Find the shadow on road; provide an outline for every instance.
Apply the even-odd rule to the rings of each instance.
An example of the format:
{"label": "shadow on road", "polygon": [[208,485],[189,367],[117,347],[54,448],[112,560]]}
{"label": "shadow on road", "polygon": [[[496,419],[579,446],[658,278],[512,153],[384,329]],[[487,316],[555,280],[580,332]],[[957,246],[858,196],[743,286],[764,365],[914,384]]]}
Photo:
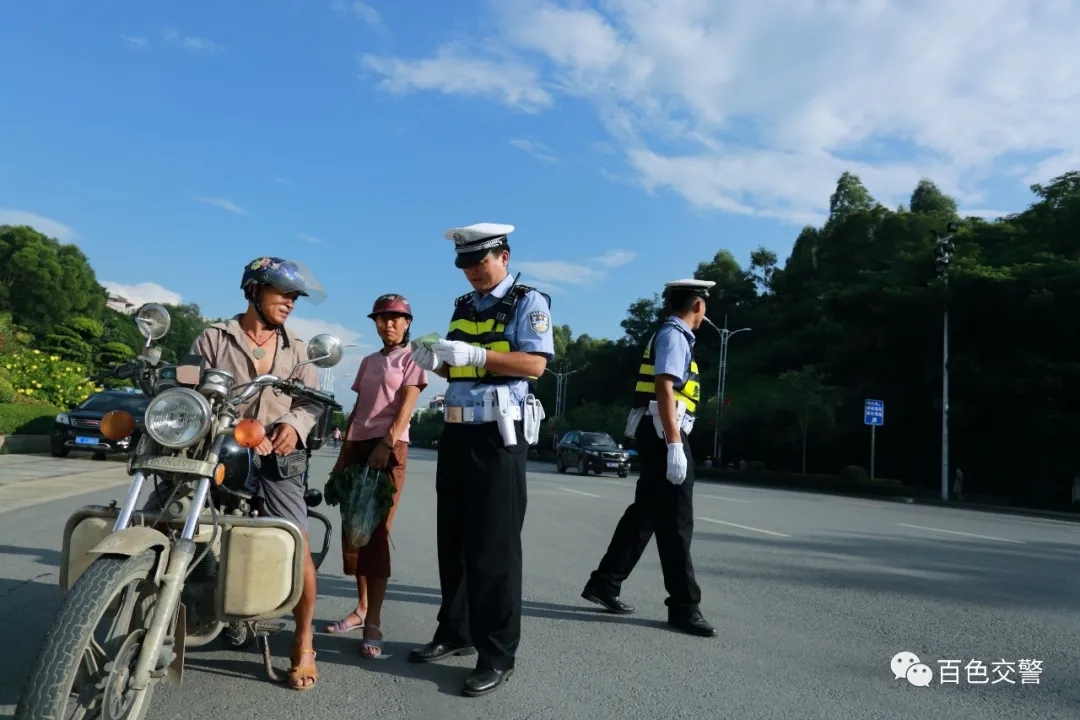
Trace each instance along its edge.
{"label": "shadow on road", "polygon": [[[49,572],[27,580],[19,581],[0,578],[0,604],[5,622],[17,624],[19,629],[18,644],[21,651],[0,653],[0,706],[17,704],[22,685],[50,626],[63,597],[60,589],[55,582],[44,581],[48,577],[55,577],[55,573]],[[2,552],[11,551],[5,547]],[[31,551],[44,553],[49,551]]]}
{"label": "shadow on road", "polygon": [[[621,616],[608,613],[597,606],[582,600],[580,606],[575,606],[524,600],[522,606],[522,614],[531,617],[562,621],[594,622],[624,624],[633,624],[654,628],[668,628],[666,622],[630,616]],[[437,609],[441,602],[441,594],[439,590],[420,586],[390,584],[386,596],[387,603],[406,602],[430,605]],[[320,576],[318,583],[319,594],[356,599],[356,585],[352,578],[329,578]],[[435,629],[434,625],[435,621],[433,613],[432,622],[432,634]]]}
{"label": "shadow on road", "polygon": [[993,607],[1074,611],[1080,591],[1080,580],[1074,571],[1080,559],[1080,546],[1061,543],[1028,541],[1022,545],[986,540],[941,540],[838,533],[837,539],[777,540],[714,532],[695,532],[695,542],[717,542],[732,548],[752,547],[759,552],[752,567],[737,560],[741,552],[732,553],[732,562],[721,564],[695,557],[696,570],[701,575],[770,583],[891,594],[917,600],[940,600]]}
{"label": "shadow on road", "polygon": [[61,556],[59,551],[48,549],[19,547],[21,546],[0,545],[0,556],[9,555],[17,555],[36,558],[37,562],[41,564],[59,568]]}

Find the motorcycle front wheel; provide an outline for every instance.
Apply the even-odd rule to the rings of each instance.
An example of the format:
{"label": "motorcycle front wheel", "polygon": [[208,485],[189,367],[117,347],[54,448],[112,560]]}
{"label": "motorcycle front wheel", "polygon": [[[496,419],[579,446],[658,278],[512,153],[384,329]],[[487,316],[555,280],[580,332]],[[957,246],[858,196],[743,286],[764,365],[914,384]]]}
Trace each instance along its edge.
{"label": "motorcycle front wheel", "polygon": [[152,549],[132,557],[102,556],[91,564],[67,594],[24,685],[15,714],[16,720],[38,720],[66,718],[117,720],[140,720],[146,714],[154,688],[153,682],[143,691],[128,690],[128,683],[141,647],[141,640],[152,615],[156,595],[150,578],[157,556]]}

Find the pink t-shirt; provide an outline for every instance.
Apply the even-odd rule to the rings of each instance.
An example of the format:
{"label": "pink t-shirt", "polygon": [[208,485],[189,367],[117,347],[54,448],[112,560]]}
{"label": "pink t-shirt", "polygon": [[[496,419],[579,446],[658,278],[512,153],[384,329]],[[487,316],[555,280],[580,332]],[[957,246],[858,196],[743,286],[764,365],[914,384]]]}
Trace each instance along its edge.
{"label": "pink t-shirt", "polygon": [[[352,388],[357,394],[357,411],[347,431],[346,440],[357,441],[386,436],[402,404],[403,398],[402,390],[405,386],[416,385],[422,390],[427,386],[426,371],[415,363],[408,347],[399,347],[387,354],[377,350],[363,359]],[[407,425],[399,440],[409,442],[409,429]]]}

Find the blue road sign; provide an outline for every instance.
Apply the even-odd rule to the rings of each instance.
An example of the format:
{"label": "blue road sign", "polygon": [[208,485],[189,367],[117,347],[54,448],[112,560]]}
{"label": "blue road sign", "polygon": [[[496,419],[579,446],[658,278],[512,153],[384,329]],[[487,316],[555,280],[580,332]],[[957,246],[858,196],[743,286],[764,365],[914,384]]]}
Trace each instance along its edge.
{"label": "blue road sign", "polygon": [[864,424],[872,426],[884,426],[884,402],[880,400],[866,399],[864,406]]}

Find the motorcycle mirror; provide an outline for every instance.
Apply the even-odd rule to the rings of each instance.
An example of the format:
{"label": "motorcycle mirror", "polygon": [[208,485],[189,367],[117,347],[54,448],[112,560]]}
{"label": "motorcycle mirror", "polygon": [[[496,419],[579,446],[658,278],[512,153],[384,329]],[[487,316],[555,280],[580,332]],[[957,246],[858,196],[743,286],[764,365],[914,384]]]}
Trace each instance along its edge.
{"label": "motorcycle mirror", "polygon": [[308,361],[321,368],[329,368],[337,365],[342,359],[344,348],[342,343],[336,336],[326,333],[314,336],[308,343],[307,348]]}
{"label": "motorcycle mirror", "polygon": [[142,307],[135,316],[134,320],[141,334],[150,342],[160,339],[168,333],[171,323],[171,316],[165,307],[156,303],[150,303]]}

